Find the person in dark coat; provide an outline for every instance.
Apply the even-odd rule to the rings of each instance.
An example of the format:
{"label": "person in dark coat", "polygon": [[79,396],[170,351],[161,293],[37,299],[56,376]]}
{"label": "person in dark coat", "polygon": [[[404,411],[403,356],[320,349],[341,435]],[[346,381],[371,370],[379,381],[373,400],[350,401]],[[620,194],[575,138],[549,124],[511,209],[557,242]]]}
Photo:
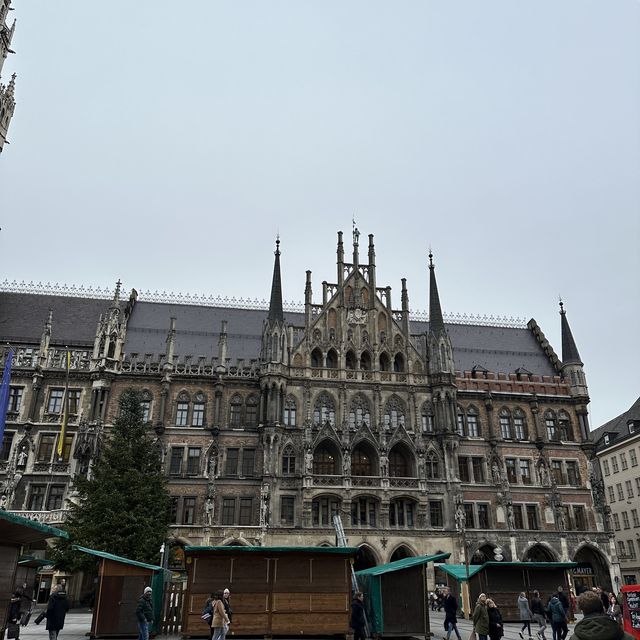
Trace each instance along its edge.
{"label": "person in dark coat", "polygon": [[455,631],[458,640],[461,640],[461,636],[457,627],[457,617],[458,604],[457,600],[453,595],[448,587],[445,587],[443,604],[445,613],[444,627],[447,632],[446,640],[449,640],[452,632]]}
{"label": "person in dark coat", "polygon": [[[225,611],[229,620],[227,627],[227,631],[232,621],[232,617],[233,613],[230,603],[230,590],[226,587],[223,592],[223,597],[222,601],[224,606]],[[223,636],[224,639],[226,637],[226,633]]]}
{"label": "person in dark coat", "polygon": [[138,640],[149,640],[149,627],[153,622],[154,617],[153,612],[153,605],[151,599],[152,595],[152,591],[151,587],[144,587],[143,595],[139,598],[135,613],[139,631]]}
{"label": "person in dark coat", "polygon": [[66,594],[62,585],[56,585],[53,589],[48,601],[46,612],[46,628],[49,632],[49,640],[57,640],[59,632],[64,626],[65,618],[69,608],[68,600]]}
{"label": "person in dark coat", "polygon": [[568,632],[566,611],[562,604],[557,594],[554,594],[551,599],[548,608],[549,614],[551,619],[551,623],[553,635],[553,640],[565,640]]}
{"label": "person in dark coat", "polygon": [[633,640],[633,637],[622,629],[617,622],[606,615],[601,598],[597,592],[587,590],[580,594],[578,598],[578,606],[582,612],[584,617],[576,625],[570,640]]}
{"label": "person in dark coat", "polygon": [[487,601],[487,607],[489,618],[489,636],[490,640],[499,640],[503,637],[504,633],[503,620],[500,612],[497,606],[493,600],[489,598]]}
{"label": "person in dark coat", "polygon": [[364,596],[362,592],[356,592],[351,607],[351,614],[350,625],[354,631],[354,640],[365,640],[366,628],[366,619],[363,601]]}

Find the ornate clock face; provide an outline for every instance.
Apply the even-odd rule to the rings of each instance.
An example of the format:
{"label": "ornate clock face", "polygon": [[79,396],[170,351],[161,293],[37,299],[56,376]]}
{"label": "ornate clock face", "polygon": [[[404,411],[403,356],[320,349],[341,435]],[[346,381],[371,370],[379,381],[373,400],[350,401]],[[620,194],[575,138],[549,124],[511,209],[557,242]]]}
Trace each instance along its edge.
{"label": "ornate clock face", "polygon": [[367,311],[363,309],[359,308],[355,308],[348,312],[347,320],[349,324],[366,324],[368,315]]}

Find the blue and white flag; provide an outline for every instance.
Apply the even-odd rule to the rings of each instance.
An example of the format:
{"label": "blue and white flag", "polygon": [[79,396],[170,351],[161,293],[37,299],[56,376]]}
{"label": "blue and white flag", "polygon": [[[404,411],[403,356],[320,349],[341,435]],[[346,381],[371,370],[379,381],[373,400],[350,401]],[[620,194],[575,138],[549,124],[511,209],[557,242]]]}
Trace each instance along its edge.
{"label": "blue and white flag", "polygon": [[13,350],[9,350],[6,358],[2,381],[0,385],[0,449],[2,448],[3,444],[5,425],[10,396],[10,387],[11,371],[13,356],[14,355]]}

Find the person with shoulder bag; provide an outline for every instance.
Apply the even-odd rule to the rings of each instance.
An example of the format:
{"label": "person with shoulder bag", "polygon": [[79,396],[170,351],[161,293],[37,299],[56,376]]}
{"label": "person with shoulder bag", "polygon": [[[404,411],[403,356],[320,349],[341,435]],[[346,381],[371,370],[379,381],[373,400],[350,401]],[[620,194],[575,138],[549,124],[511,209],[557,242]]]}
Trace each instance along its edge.
{"label": "person with shoulder bag", "polygon": [[475,634],[477,634],[478,640],[488,640],[489,628],[489,614],[487,608],[487,594],[481,593],[478,598],[472,617],[473,621],[473,629]]}
{"label": "person with shoulder bag", "polygon": [[222,592],[216,592],[213,597],[212,606],[213,611],[212,622],[212,630],[213,628],[212,640],[224,640],[224,635],[228,632],[229,624],[229,620],[224,607]]}

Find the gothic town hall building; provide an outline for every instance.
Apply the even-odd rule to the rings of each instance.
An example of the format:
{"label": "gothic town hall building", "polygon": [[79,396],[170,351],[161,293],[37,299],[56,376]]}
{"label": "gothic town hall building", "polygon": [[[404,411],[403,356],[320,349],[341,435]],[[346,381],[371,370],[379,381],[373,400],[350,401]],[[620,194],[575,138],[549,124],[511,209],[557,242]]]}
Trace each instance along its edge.
{"label": "gothic town hall building", "polygon": [[[406,282],[403,278],[398,308],[388,287],[377,283],[373,234],[361,253],[356,229],[350,261],[345,255],[342,232],[338,233],[336,277],[313,294],[311,272],[307,271],[304,306],[292,311],[283,306],[279,242],[276,250],[269,309],[199,301],[123,295],[119,283],[113,296],[5,284],[0,295],[0,340],[15,350],[8,423],[0,457],[1,507],[62,526],[73,494],[73,475],[88,473],[110,429],[123,388],[135,387],[143,391],[145,417],[164,465],[173,498],[171,544],[335,545],[333,514],[340,513],[349,544],[360,548],[356,569],[409,556],[450,550],[453,561],[462,561],[466,550],[474,563],[494,558],[497,547],[505,560],[576,560],[574,581],[611,587],[615,557],[588,421],[588,391],[582,363],[563,308],[560,312],[563,355],[560,359],[533,318],[526,324],[445,321],[430,255],[429,321],[411,316]],[[61,421],[66,346],[71,348],[70,424],[60,459],[54,451]]]}

